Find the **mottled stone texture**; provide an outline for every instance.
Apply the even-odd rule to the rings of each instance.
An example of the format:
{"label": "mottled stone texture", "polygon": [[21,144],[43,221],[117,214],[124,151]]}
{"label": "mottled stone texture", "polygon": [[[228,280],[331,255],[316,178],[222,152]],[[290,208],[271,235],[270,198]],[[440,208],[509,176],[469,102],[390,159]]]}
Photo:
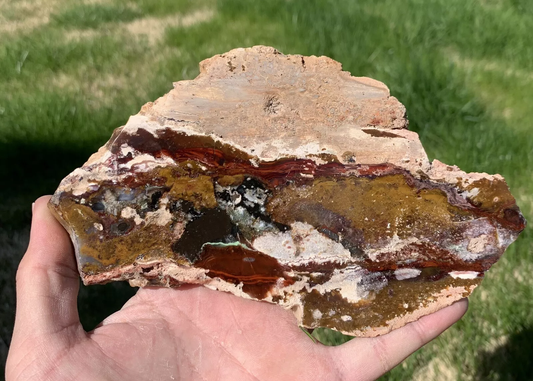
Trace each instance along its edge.
{"label": "mottled stone texture", "polygon": [[469,295],[526,224],[502,176],[465,172],[437,161],[429,162],[416,133],[406,130],[405,109],[382,83],[368,78],[351,77],[339,63],[325,57],[286,56],[267,46],[236,50],[201,62],[201,73],[195,80],[178,82],[170,93],[147,105],[124,126],[116,130],[108,143],[62,182],[49,205],[72,238],[83,283],[95,284],[127,279],[132,286],[198,284],[247,298],[275,303],[293,311],[303,327],[329,327],[351,335],[368,336],[380,335]]}

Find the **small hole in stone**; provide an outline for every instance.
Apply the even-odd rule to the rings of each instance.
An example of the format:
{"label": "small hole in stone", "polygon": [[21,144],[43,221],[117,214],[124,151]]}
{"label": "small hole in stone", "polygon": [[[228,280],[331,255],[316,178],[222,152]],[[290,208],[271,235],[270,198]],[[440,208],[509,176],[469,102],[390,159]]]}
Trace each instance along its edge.
{"label": "small hole in stone", "polygon": [[118,231],[123,233],[127,231],[129,228],[129,224],[125,222],[122,222],[118,224],[117,229]]}
{"label": "small hole in stone", "polygon": [[105,210],[105,206],[104,204],[100,202],[97,202],[91,205],[91,209],[96,212],[104,211]]}

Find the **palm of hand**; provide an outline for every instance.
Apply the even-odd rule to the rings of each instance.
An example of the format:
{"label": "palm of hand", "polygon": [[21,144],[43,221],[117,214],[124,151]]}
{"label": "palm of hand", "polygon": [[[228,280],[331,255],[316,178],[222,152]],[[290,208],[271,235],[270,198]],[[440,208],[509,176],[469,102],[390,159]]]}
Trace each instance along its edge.
{"label": "palm of hand", "polygon": [[30,245],[17,273],[17,318],[6,370],[7,380],[47,379],[54,380],[179,380],[286,380],[342,379],[365,380],[377,378],[459,319],[466,310],[467,302],[460,302],[382,337],[353,340],[338,347],[328,347],[315,343],[300,330],[292,313],[273,305],[246,300],[227,294],[196,286],[188,286],[177,289],[142,289],[117,312],[107,318],[93,331],[86,333],[80,323],[76,307],[79,280],[68,236],[46,209],[46,199],[39,199],[35,206]]}
{"label": "palm of hand", "polygon": [[176,379],[191,380],[195,379],[218,380],[292,379],[296,376],[309,380],[328,371],[328,362],[332,360],[326,352],[327,347],[317,345],[298,328],[292,314],[272,305],[248,301],[201,287],[188,287],[184,290],[143,289],[125,305],[123,309],[106,319],[101,326],[88,335],[84,341],[88,347],[97,351],[98,357],[105,360],[111,379],[162,379],[169,380]]}

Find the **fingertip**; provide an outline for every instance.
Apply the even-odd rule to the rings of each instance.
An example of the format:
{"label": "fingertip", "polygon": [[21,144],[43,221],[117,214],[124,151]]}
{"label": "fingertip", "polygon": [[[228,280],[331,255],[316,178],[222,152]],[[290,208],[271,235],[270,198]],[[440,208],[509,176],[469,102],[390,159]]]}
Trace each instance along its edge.
{"label": "fingertip", "polygon": [[52,214],[48,208],[48,204],[51,196],[47,195],[46,196],[42,196],[35,200],[32,204],[32,232],[35,228],[39,228],[39,226],[43,221],[51,225],[55,228],[55,225],[60,225],[56,218]]}
{"label": "fingertip", "polygon": [[460,318],[464,316],[468,310],[469,306],[469,300],[468,298],[464,298],[451,305],[456,305],[456,309],[457,307],[460,313],[461,313]]}
{"label": "fingertip", "polygon": [[51,198],[51,195],[43,195],[45,196],[41,196],[35,200],[32,204],[32,211],[35,212],[36,208],[38,209],[42,209],[42,208],[47,206],[48,203]]}
{"label": "fingertip", "polygon": [[428,315],[424,316],[417,321],[410,323],[412,325],[417,325],[422,326],[425,333],[424,341],[428,342],[436,337],[462,318],[468,309],[468,298],[463,298],[440,310]]}

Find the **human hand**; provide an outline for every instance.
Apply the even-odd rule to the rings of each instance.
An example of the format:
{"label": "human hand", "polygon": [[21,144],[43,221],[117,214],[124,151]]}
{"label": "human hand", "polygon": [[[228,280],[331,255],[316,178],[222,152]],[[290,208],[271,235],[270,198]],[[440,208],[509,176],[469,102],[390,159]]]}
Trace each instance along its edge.
{"label": "human hand", "polygon": [[70,240],[66,232],[47,209],[48,196],[37,200],[34,207],[30,244],[17,272],[17,310],[14,331],[6,368],[7,380],[247,380],[369,380],[379,377],[461,318],[467,309],[467,301],[463,300],[383,336],[372,338],[359,338],[337,347],[327,347],[312,341],[298,327],[292,313],[274,305],[247,300],[199,286],[185,286],[178,289],[142,288],[117,312],[108,317],[93,331],[85,332],[80,323],[77,308],[79,277]]}

